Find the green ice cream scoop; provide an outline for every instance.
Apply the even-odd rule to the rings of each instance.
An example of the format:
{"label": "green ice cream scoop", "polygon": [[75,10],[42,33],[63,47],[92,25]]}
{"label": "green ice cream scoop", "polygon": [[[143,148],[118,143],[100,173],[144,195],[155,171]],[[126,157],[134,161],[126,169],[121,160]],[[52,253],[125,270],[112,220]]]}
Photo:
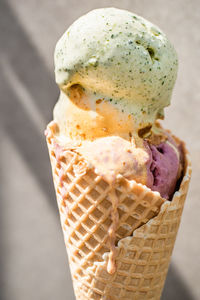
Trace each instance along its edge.
{"label": "green ice cream scoop", "polygon": [[55,67],[56,81],[61,88],[65,91],[74,85],[79,84],[85,89],[95,94],[98,94],[110,101],[123,112],[127,113],[132,115],[136,124],[140,127],[147,124],[153,124],[157,118],[162,118],[163,112],[163,108],[169,105],[172,91],[176,79],[178,62],[176,51],[165,35],[159,28],[143,18],[128,11],[112,8],[103,8],[94,10],[83,16],[73,23],[57,43],[55,51]]}

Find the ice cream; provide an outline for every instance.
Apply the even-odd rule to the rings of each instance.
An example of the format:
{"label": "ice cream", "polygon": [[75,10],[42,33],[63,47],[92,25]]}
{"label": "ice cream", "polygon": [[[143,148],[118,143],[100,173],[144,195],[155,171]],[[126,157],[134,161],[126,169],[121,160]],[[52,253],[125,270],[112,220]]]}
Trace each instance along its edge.
{"label": "ice cream", "polygon": [[[173,47],[165,35],[159,28],[142,18],[130,12],[113,8],[106,8],[92,11],[74,22],[57,43],[55,51],[55,69],[56,81],[61,90],[59,99],[54,110],[54,120],[48,125],[46,133],[62,226],[69,257],[70,266],[77,300],[94,299],[132,299],[140,295],[146,299],[159,299],[161,293],[178,227],[190,176],[190,171],[186,158],[186,151],[182,142],[168,131],[163,129],[157,119],[164,119],[164,108],[169,105],[177,73],[177,56]],[[181,180],[187,168],[187,175],[181,184]],[[151,286],[151,278],[157,287]],[[134,285],[140,279],[145,281]],[[174,192],[179,189],[179,193]]]}
{"label": "ice cream", "polygon": [[[54,111],[54,120],[59,124],[60,135],[64,139],[80,140],[81,145],[78,150],[103,175],[110,178],[116,173],[146,185],[152,189],[160,192],[162,196],[168,199],[174,190],[179,173],[179,152],[176,148],[175,142],[171,143],[164,131],[154,122],[159,118],[163,118],[164,114],[163,108],[170,104],[170,100],[177,73],[177,56],[173,47],[165,35],[159,28],[142,18],[130,12],[113,8],[93,10],[74,22],[57,43],[55,51],[55,69],[56,81],[61,89],[61,94]],[[160,153],[157,149],[167,149],[164,153]],[[150,138],[148,142],[144,141],[146,137]],[[157,136],[156,146],[152,145],[155,141]]]}

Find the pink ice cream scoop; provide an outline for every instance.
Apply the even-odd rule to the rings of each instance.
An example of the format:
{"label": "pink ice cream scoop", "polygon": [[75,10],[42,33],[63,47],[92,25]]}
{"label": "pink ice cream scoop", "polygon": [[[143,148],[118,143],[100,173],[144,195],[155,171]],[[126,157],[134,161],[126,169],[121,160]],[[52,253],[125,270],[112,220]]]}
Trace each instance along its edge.
{"label": "pink ice cream scoop", "polygon": [[173,193],[177,182],[180,171],[180,150],[175,145],[175,143],[172,144],[168,142],[163,142],[158,145],[149,144],[150,154],[150,158],[148,174],[149,179],[148,182],[149,182],[148,186],[154,191],[158,191],[164,199],[170,199],[170,197]]}

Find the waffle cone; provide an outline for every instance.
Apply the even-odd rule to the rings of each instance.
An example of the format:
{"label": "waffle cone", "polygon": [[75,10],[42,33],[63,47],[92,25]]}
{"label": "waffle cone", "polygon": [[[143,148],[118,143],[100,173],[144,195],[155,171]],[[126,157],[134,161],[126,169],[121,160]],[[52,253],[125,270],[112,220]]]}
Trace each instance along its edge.
{"label": "waffle cone", "polygon": [[[54,126],[50,123],[48,127],[47,141],[52,168],[54,182],[61,221],[73,282],[76,300],[99,300],[146,299],[159,300],[161,295],[177,233],[187,192],[191,174],[191,167],[187,152],[184,146],[184,175],[178,191],[174,195],[172,201],[167,201],[161,197],[159,193],[152,191],[147,187],[132,180],[128,180],[121,176],[117,176],[114,186],[110,185],[104,178],[96,173],[94,168],[78,153],[71,147],[61,148],[56,139]],[[115,253],[113,260],[116,267],[114,272],[108,272],[108,266],[111,261],[111,252]],[[113,194],[118,204],[115,208],[112,200]],[[117,222],[113,215],[114,209],[117,216]],[[112,225],[116,235],[112,235]]]}

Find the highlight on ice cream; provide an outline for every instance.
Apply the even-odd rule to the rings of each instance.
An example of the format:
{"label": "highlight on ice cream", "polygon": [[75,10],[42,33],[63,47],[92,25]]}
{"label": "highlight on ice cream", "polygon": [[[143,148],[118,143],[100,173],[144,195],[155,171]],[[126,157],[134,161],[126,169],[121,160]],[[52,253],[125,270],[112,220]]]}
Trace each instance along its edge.
{"label": "highlight on ice cream", "polygon": [[[78,282],[78,274],[83,277],[83,268],[88,276],[98,263],[106,261],[108,274],[113,277],[118,271],[118,250],[117,243],[127,237],[133,236],[136,229],[145,224],[159,214],[162,204],[172,201],[175,191],[179,189],[186,167],[184,160],[184,144],[169,132],[161,127],[159,120],[164,118],[164,108],[170,105],[171,97],[177,74],[178,62],[176,51],[166,36],[159,28],[143,18],[131,12],[114,8],[95,9],[81,17],[70,26],[57,43],[54,54],[56,83],[60,86],[60,95],[54,109],[54,119],[48,126],[46,132],[59,208],[61,213],[61,222],[64,217],[63,228],[69,255],[72,255],[71,265],[77,299],[83,299],[83,293],[87,299],[105,299],[91,296],[93,289],[84,283]],[[103,241],[97,243],[94,250],[93,245],[87,246],[90,240],[96,240],[96,228],[101,228]],[[98,211],[95,229],[88,230],[87,222],[94,222],[92,215],[94,211]],[[101,208],[103,202],[107,202],[107,210],[102,215]],[[140,203],[132,212],[131,208],[134,201]],[[134,219],[134,215],[138,222],[128,222],[129,218]],[[107,291],[98,294],[107,297]],[[81,293],[84,285],[88,288]],[[74,210],[79,210],[79,218]],[[83,202],[89,203],[83,208]],[[104,182],[99,189],[100,181]],[[84,252],[84,247],[90,250]],[[84,240],[81,240],[84,232]],[[127,216],[126,221],[123,213]]]}

